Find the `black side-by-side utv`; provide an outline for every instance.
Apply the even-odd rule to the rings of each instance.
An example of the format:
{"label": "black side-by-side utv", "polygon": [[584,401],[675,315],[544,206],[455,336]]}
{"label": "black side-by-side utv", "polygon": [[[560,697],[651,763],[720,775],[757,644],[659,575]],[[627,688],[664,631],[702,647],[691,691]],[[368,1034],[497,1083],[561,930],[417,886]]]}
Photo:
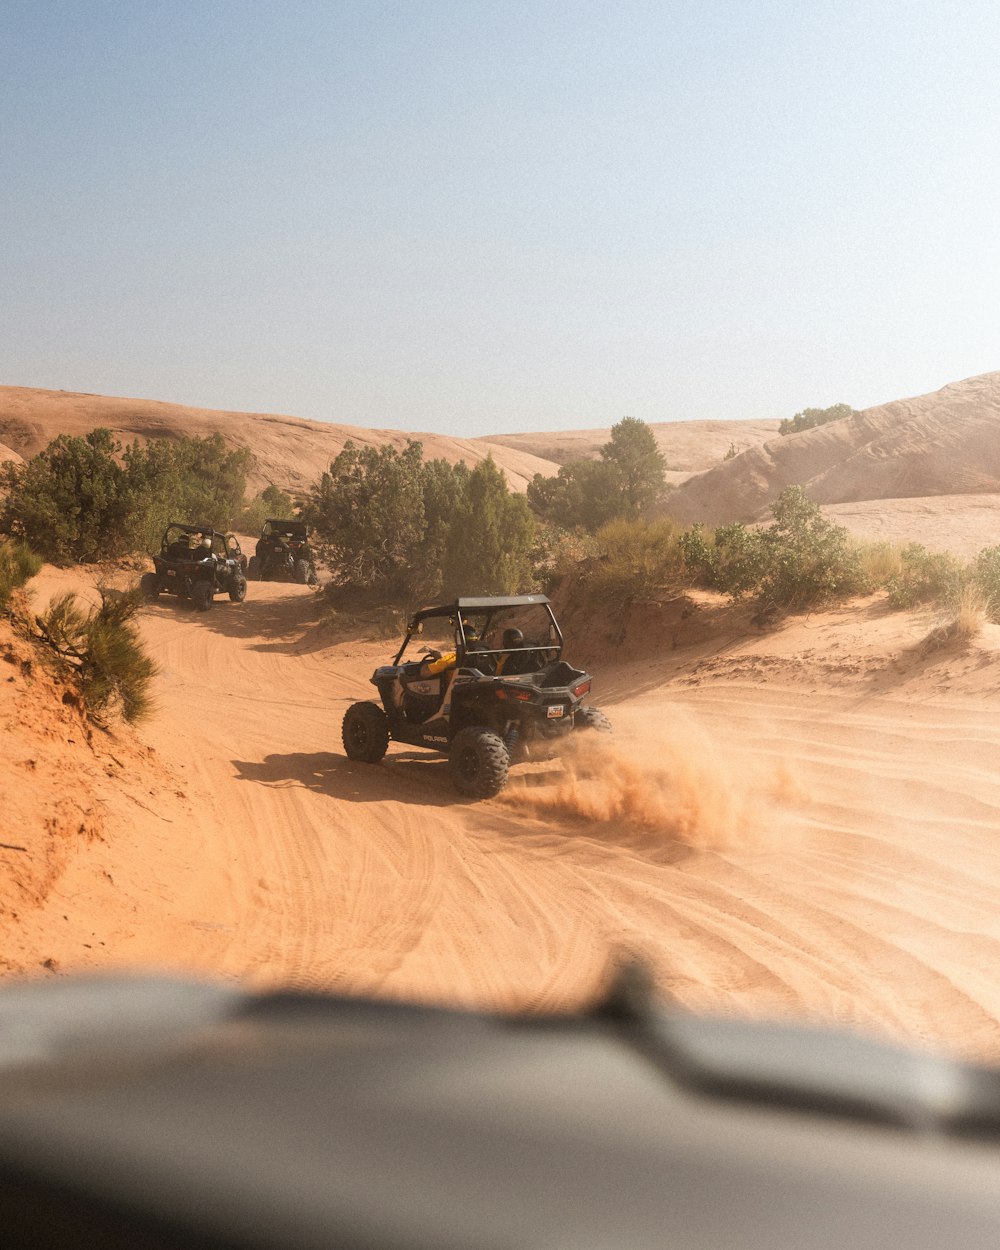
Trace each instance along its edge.
{"label": "black side-by-side utv", "polygon": [[309,541],[309,530],[306,524],[300,520],[271,518],[265,522],[253,556],[249,561],[248,576],[253,580],[269,580],[292,581],[302,584],[316,585],[317,577],[314,556]]}
{"label": "black side-by-side utv", "polygon": [[[548,599],[543,595],[461,598],[414,614],[393,663],[377,668],[371,679],[382,700],[353,703],[343,718],[343,743],[349,758],[374,763],[384,757],[390,740],[447,753],[454,786],[463,794],[484,799],[498,793],[507,783],[509,764],[551,754],[560,741],[581,730],[611,731],[610,723],[601,711],[583,702],[591,690],[592,677],[562,660],[563,638]],[[413,658],[404,658],[414,637],[424,644]]]}
{"label": "black side-by-side utv", "polygon": [[215,594],[227,593],[233,602],[242,603],[247,591],[246,561],[235,535],[221,533],[209,526],[172,522],[166,528],[159,553],[153,556],[155,572],[143,574],[140,585],[146,599],[152,601],[162,593],[172,594],[182,599],[190,599],[197,610],[206,611],[212,606]]}

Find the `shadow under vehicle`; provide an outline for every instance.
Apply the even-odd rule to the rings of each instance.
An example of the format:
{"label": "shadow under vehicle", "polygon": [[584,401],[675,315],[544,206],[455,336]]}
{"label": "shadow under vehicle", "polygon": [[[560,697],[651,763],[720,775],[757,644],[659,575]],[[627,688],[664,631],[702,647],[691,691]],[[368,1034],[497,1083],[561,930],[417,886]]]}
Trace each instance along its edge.
{"label": "shadow under vehicle", "polygon": [[292,581],[302,584],[315,585],[318,581],[312,549],[309,544],[309,530],[306,524],[300,520],[271,518],[265,522],[253,556],[249,561],[248,576],[254,580],[273,580]]}
{"label": "shadow under vehicle", "polygon": [[217,594],[227,593],[233,602],[242,603],[247,591],[246,559],[234,534],[223,534],[209,526],[170,522],[164,533],[159,554],[153,556],[155,572],[143,574],[140,585],[145,598],[150,601],[165,593],[190,600],[198,611],[209,611]]}
{"label": "shadow under vehicle", "polygon": [[[582,702],[591,690],[592,677],[562,660],[563,638],[549,601],[543,594],[511,597],[462,597],[444,605],[424,609],[413,615],[393,664],[378,667],[371,679],[382,700],[356,702],[345,713],[342,732],[348,758],[373,763],[383,759],[390,740],[447,753],[453,783],[460,793],[477,798],[490,798],[504,789],[510,765],[531,758],[544,758],[572,733],[584,730],[610,731],[612,725],[601,711]],[[416,657],[404,658],[414,637],[425,642]]]}

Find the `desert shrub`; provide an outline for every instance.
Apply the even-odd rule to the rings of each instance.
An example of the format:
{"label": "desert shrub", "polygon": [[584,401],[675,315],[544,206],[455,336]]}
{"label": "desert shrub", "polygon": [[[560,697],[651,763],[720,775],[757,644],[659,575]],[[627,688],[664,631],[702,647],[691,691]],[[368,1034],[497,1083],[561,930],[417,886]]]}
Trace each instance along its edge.
{"label": "desert shrub", "polygon": [[410,439],[402,451],[391,445],[358,448],[350,439],[313,488],[302,515],[313,527],[322,556],[332,570],[332,590],[346,585],[373,591],[385,601],[405,600],[412,588],[412,562],[426,532],[421,477],[422,445]]}
{"label": "desert shrub", "polygon": [[900,554],[901,566],[899,572],[891,576],[887,584],[889,604],[894,608],[904,609],[926,604],[951,605],[957,603],[960,592],[967,578],[966,567],[958,557],[946,552],[932,552],[917,543],[910,543],[903,548]]}
{"label": "desert shrub", "polygon": [[228,449],[221,435],[131,444],[124,449],[107,429],[97,429],[82,437],[60,436],[27,463],[0,465],[0,531],[28,541],[44,558],[57,563],[113,558],[137,550],[149,550],[169,521],[189,519],[225,530],[242,508],[250,452]]}
{"label": "desert shrub", "polygon": [[887,587],[894,578],[898,577],[903,567],[902,549],[899,545],[883,541],[855,541],[853,544],[864,581],[873,590]]}
{"label": "desert shrub", "polygon": [[461,489],[456,509],[448,526],[441,589],[445,597],[463,594],[515,594],[530,588],[533,583],[531,555],[535,524],[525,498],[511,492],[502,472],[489,456],[470,472],[457,475]]}
{"label": "desert shrub", "polygon": [[779,435],[783,436],[796,433],[838,420],[858,415],[857,411],[846,404],[840,403],[824,409],[816,408],[807,408],[795,414],[793,418],[781,421],[779,425]]}
{"label": "desert shrub", "polygon": [[845,598],[867,587],[856,549],[851,543],[846,530],[827,521],[798,485],[785,489],[772,507],[774,522],[769,527],[751,528],[739,523],[721,526],[712,533],[695,526],[678,540],[690,574],[703,584],[726,593],[735,601],[751,599],[763,616],[798,611]]}
{"label": "desert shrub", "polygon": [[158,667],[146,653],[132,620],[143,601],[140,590],[136,587],[124,593],[101,589],[101,607],[94,609],[83,609],[72,592],[58,596],[36,620],[37,636],[53,651],[62,667],[73,674],[79,685],[84,707],[97,719],[116,713],[132,723],[143,719],[151,709],[149,687]]}
{"label": "desert shrub", "polygon": [[608,600],[626,606],[665,589],[678,589],[689,582],[681,533],[676,524],[668,519],[652,521],[621,518],[604,525],[594,537],[594,547],[598,557],[593,563],[588,581],[592,592]]}
{"label": "desert shrub", "polygon": [[231,528],[242,534],[251,535],[259,534],[268,518],[289,519],[295,516],[295,506],[291,496],[273,484],[269,484],[265,489],[246,505],[243,509],[232,521]]}
{"label": "desert shrub", "polygon": [[601,448],[599,460],[576,460],[563,465],[555,477],[534,476],[527,490],[527,502],[540,519],[566,529],[581,527],[593,533],[615,517],[637,517],[663,493],[666,463],[648,426],[637,418],[625,417],[612,428],[610,440]]}
{"label": "desert shrub", "polygon": [[971,581],[964,584],[959,592],[954,614],[954,637],[965,640],[976,636],[982,629],[987,620],[994,619],[998,602],[979,585]]}
{"label": "desert shrub", "polygon": [[25,542],[0,541],[0,609],[6,609],[9,605],[12,592],[23,585],[40,570],[43,562],[40,556],[33,552]]}
{"label": "desert shrub", "polygon": [[532,584],[544,593],[550,593],[569,575],[585,561],[597,555],[597,546],[594,536],[579,530],[570,530],[542,521],[536,521],[534,540],[530,555],[532,567]]}
{"label": "desert shrub", "polygon": [[37,455],[23,464],[8,463],[0,467],[0,483],[4,496],[0,517],[0,530],[28,541],[44,558],[61,564],[72,560],[93,560],[102,554],[121,555],[119,544],[127,523],[129,504],[123,469],[116,457],[121,448],[107,429],[97,429],[82,437],[59,436]]}
{"label": "desert shrub", "polygon": [[333,572],[328,594],[336,608],[344,602],[344,592],[365,593],[371,600],[392,605],[414,605],[441,596],[520,592],[532,584],[534,521],[524,498],[511,493],[503,474],[489,457],[471,470],[463,463],[451,465],[441,459],[423,463],[421,443],[409,440],[402,451],[391,446],[359,448],[349,441],[312,490],[301,515],[313,526],[320,554]]}
{"label": "desert shrub", "polygon": [[995,622],[1000,620],[1000,547],[995,546],[981,550],[970,568],[970,579],[981,594],[987,605],[988,619]]}

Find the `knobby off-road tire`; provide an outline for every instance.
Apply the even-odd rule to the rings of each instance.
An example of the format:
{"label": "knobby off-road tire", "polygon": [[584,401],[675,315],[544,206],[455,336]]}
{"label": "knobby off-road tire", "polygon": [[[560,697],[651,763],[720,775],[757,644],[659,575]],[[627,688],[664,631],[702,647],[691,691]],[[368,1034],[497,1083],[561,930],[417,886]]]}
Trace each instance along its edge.
{"label": "knobby off-road tire", "polygon": [[152,602],[158,599],[160,591],[159,579],[155,573],[146,572],[140,579],[140,588],[144,599],[148,602]]}
{"label": "knobby off-road tire", "polygon": [[261,580],[261,576],[260,561],[256,555],[250,557],[247,565],[246,574],[248,580]]}
{"label": "knobby off-road tire", "polygon": [[382,708],[369,700],[352,704],[345,714],[342,727],[342,740],[348,759],[370,763],[378,763],[386,753],[389,741],[389,731],[388,720]]}
{"label": "knobby off-road tire", "polygon": [[487,729],[479,727],[469,727],[460,731],[452,741],[449,752],[449,768],[454,786],[462,794],[477,798],[489,798],[498,794],[507,783],[510,761],[507,747],[498,735]]}
{"label": "knobby off-road tire", "polygon": [[229,597],[232,602],[241,603],[245,600],[247,591],[247,582],[245,578],[241,576],[237,576],[231,579],[229,592]]}
{"label": "knobby off-road tire", "polygon": [[214,588],[211,582],[207,580],[199,580],[192,586],[191,597],[195,609],[202,612],[208,611],[213,605]]}
{"label": "knobby off-road tire", "polygon": [[612,733],[612,724],[606,715],[596,707],[586,706],[577,710],[574,719],[574,727],[575,731],[591,730],[607,734]]}
{"label": "knobby off-road tire", "polygon": [[307,560],[300,559],[295,561],[294,568],[294,576],[296,583],[304,585],[309,583],[309,565]]}

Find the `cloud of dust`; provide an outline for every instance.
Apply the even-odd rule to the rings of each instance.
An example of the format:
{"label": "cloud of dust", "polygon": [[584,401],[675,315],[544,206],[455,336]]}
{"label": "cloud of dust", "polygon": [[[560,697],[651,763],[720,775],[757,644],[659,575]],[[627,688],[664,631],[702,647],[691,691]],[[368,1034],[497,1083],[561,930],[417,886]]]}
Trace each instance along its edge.
{"label": "cloud of dust", "polygon": [[648,719],[625,720],[616,712],[614,734],[585,733],[573,736],[560,753],[561,771],[540,785],[516,784],[514,771],[511,786],[502,797],[506,803],[535,816],[619,827],[628,832],[643,831],[699,849],[733,849],[755,842],[775,827],[775,805],[799,798],[799,787],[787,766],[726,748],[686,710],[673,707],[664,722],[650,726]]}

